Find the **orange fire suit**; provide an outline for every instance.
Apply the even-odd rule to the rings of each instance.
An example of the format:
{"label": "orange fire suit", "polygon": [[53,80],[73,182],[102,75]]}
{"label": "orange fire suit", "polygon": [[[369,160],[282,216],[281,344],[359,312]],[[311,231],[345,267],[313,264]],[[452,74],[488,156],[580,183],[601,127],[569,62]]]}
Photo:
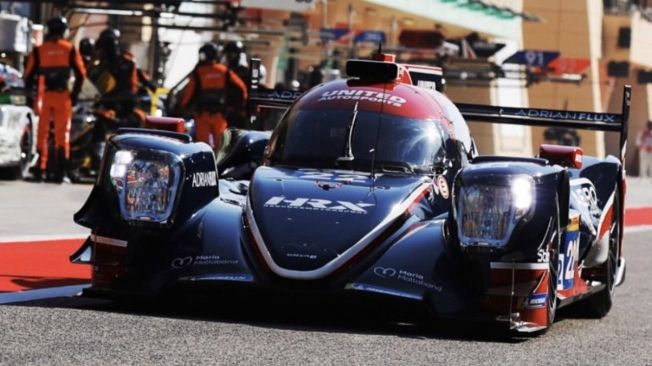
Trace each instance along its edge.
{"label": "orange fire suit", "polygon": [[[179,107],[185,109],[192,101],[194,105],[196,128],[196,140],[210,144],[210,135],[212,134],[215,149],[219,148],[224,131],[228,127],[228,123],[224,116],[226,89],[229,84],[240,90],[242,94],[241,100],[245,101],[247,97],[247,88],[243,81],[232,71],[222,64],[215,63],[199,64],[191,74],[189,82],[184,91]],[[245,108],[243,106],[232,106],[238,108]]]}
{"label": "orange fire suit", "polygon": [[89,70],[89,78],[96,87],[101,95],[100,102],[101,108],[107,111],[111,111],[118,118],[125,121],[135,117],[140,121],[140,126],[144,123],[146,115],[143,111],[138,108],[137,91],[138,93],[138,69],[132,55],[128,53],[120,53],[120,54],[101,59],[99,63],[95,63]]}
{"label": "orange fire suit", "polygon": [[[50,123],[54,122],[55,134],[55,150],[64,150],[66,161],[70,156],[69,139],[73,100],[77,98],[86,74],[85,68],[80,55],[71,43],[58,37],[48,39],[28,56],[25,72],[26,85],[37,85],[42,79],[45,87],[42,99],[42,104],[39,121],[37,139],[37,147],[41,157],[39,166],[42,171],[46,169],[48,156],[48,136]],[[67,89],[71,71],[75,73],[75,81],[72,93]]]}

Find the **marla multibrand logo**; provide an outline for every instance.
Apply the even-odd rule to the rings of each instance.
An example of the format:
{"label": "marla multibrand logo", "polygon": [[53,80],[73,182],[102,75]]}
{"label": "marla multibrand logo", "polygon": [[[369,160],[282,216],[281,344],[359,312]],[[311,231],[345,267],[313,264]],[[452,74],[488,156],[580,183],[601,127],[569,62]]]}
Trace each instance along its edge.
{"label": "marla multibrand logo", "polygon": [[193,173],[192,183],[192,187],[204,187],[217,186],[217,176],[216,172],[212,171],[213,172],[197,172]]}
{"label": "marla multibrand logo", "polygon": [[404,98],[394,95],[382,92],[368,90],[350,89],[337,89],[335,90],[327,91],[322,94],[319,101],[344,100],[361,101],[367,101],[375,103],[384,103],[396,107],[400,107],[407,102]]}
{"label": "marla multibrand logo", "polygon": [[359,202],[360,203],[355,203],[347,201],[334,201],[322,199],[302,198],[287,199],[283,196],[273,196],[265,202],[264,207],[269,207],[286,208],[306,210],[317,211],[322,211],[357,214],[367,214],[366,207],[374,206],[374,204]]}

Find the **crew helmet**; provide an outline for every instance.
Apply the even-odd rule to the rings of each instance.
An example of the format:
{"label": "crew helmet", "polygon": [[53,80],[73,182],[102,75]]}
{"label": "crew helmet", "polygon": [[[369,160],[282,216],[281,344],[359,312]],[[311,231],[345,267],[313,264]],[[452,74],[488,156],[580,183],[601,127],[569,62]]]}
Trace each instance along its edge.
{"label": "crew helmet", "polygon": [[244,44],[240,41],[231,41],[225,45],[224,50],[225,54],[239,54],[245,51],[245,49]]}
{"label": "crew helmet", "polygon": [[79,51],[82,56],[87,57],[92,57],[94,52],[95,45],[93,44],[95,43],[93,39],[89,38],[84,38],[80,40],[79,45]]}
{"label": "crew helmet", "polygon": [[68,28],[68,23],[65,17],[61,16],[56,16],[58,17],[54,17],[47,21],[46,25],[47,27],[47,34],[50,36],[59,36],[63,37]]}
{"label": "crew helmet", "polygon": [[200,47],[199,52],[199,62],[212,62],[218,60],[219,54],[219,49],[218,45],[212,42],[208,42]]}
{"label": "crew helmet", "polygon": [[108,54],[113,54],[119,52],[119,46],[120,32],[117,28],[109,27],[102,31],[99,36],[97,41],[95,44],[95,48],[98,50],[102,50]]}

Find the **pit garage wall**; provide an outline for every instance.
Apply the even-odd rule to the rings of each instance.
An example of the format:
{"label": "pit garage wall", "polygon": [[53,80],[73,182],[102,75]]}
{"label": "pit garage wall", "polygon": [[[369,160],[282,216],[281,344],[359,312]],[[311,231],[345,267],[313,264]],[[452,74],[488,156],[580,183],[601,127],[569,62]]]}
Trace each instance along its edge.
{"label": "pit garage wall", "polygon": [[[515,18],[511,20],[499,19],[466,9],[455,3],[433,0],[355,0],[348,2],[337,2],[329,3],[329,24],[346,23],[350,4],[356,15],[352,18],[354,27],[362,29],[381,29],[387,32],[390,45],[396,45],[401,30],[410,29],[433,29],[436,23],[442,25],[446,36],[452,38],[465,36],[472,31],[476,31],[489,39],[493,39],[512,45],[503,59],[520,48],[521,40],[521,18]],[[469,125],[480,154],[492,154],[518,156],[532,156],[532,146],[530,140],[530,128],[525,126],[513,126],[471,122]],[[487,83],[483,85],[468,86],[460,85],[448,85],[446,89],[447,96],[456,103],[467,103],[514,106],[527,106],[527,97],[520,88],[498,82]],[[494,4],[511,8],[518,11],[522,10],[522,0],[493,0]],[[391,29],[392,18],[396,23],[396,29]]]}
{"label": "pit garage wall", "polygon": [[[311,28],[315,30],[325,25],[329,27],[345,27],[350,23],[354,29],[379,30],[385,31],[388,38],[388,46],[395,46],[401,30],[408,29],[432,29],[436,23],[442,25],[447,36],[452,38],[465,36],[472,30],[478,31],[488,38],[512,45],[503,59],[521,48],[521,20],[517,18],[513,20],[502,20],[492,19],[493,26],[473,21],[478,14],[452,4],[439,1],[418,1],[405,6],[399,6],[402,2],[389,2],[373,0],[352,0],[348,1],[326,1],[328,13],[324,14],[324,2],[318,2],[312,10],[305,13]],[[523,126],[503,126],[481,123],[470,123],[471,130],[481,154],[497,154],[517,156],[532,156],[532,150],[530,128]],[[448,86],[446,93],[454,102],[515,106],[527,106],[527,96],[523,88],[516,88],[495,83],[479,86]],[[278,51],[280,45],[276,44],[275,48],[252,45],[251,52],[262,57],[268,72],[268,83],[283,76],[276,74],[278,56],[271,53]],[[317,63],[324,55],[324,49],[310,45],[297,45],[301,51],[299,57],[299,69],[305,69]],[[278,10],[264,9],[261,14],[264,23],[272,28],[281,27],[281,20],[288,17],[289,13]],[[522,6],[522,0],[496,0],[496,4],[520,11]],[[432,7],[437,8],[444,6],[447,11],[421,12],[422,7]],[[509,35],[501,38],[501,33],[490,33],[498,30]],[[367,52],[370,48],[375,50],[375,45],[367,45]],[[452,17],[456,22],[445,22]],[[338,42],[332,47],[343,47]],[[358,50],[360,55],[367,53]],[[519,94],[515,99],[514,92]]]}
{"label": "pit garage wall", "polygon": [[[578,85],[572,84],[545,82],[528,87],[529,106],[535,108],[551,108],[603,112],[600,94],[599,61],[601,54],[602,26],[602,2],[595,0],[545,0],[524,0],[524,10],[543,18],[543,22],[523,22],[523,40],[525,49],[560,51],[562,57],[591,59],[591,67],[585,71],[587,77]],[[578,131],[581,139],[581,145],[587,155],[603,156],[605,152],[604,132]],[[532,128],[532,145],[536,151],[544,141],[543,136],[544,128]]]}
{"label": "pit garage wall", "polygon": [[[639,70],[648,70],[652,68],[652,23],[642,18],[639,12],[636,11],[630,14],[606,14],[603,18],[603,56],[600,62],[600,71],[603,102],[608,112],[620,113],[622,105],[622,92],[624,85],[628,84],[632,86],[632,101],[630,113],[626,166],[627,174],[638,175],[638,152],[636,146],[636,136],[644,126],[647,120],[652,119],[652,84],[639,84],[637,78]],[[609,77],[607,73],[607,66],[610,61],[622,62],[626,61],[630,62],[629,76],[620,78]],[[630,47],[618,47],[618,32],[621,27],[629,27],[632,29]],[[607,154],[617,155],[619,148],[618,136],[614,134],[607,134],[605,141]]]}

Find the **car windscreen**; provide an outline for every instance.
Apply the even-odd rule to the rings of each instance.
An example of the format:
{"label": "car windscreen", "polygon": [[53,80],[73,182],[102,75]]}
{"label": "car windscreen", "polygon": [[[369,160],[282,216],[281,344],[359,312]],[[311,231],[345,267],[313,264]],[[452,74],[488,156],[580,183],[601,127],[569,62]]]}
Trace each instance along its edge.
{"label": "car windscreen", "polygon": [[[434,165],[442,160],[445,154],[441,129],[438,120],[419,120],[393,115],[361,110],[355,113],[351,110],[329,109],[331,110],[308,109],[290,111],[278,127],[278,139],[271,154],[272,164],[300,164],[323,167],[342,167],[342,165],[353,165],[349,167],[365,171],[370,171],[372,159],[379,168],[395,166],[406,172],[431,172]],[[346,159],[350,126],[352,130],[350,148],[354,159]]]}

